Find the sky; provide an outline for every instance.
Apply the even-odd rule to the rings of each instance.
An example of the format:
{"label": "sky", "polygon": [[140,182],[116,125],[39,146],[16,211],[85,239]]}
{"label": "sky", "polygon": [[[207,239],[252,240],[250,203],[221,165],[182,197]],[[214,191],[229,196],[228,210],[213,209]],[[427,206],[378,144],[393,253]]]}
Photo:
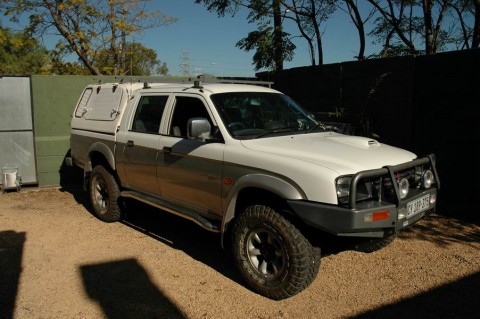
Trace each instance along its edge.
{"label": "sky", "polygon": [[[194,73],[206,73],[218,76],[243,76],[252,77],[256,74],[252,63],[253,51],[246,52],[235,46],[237,42],[256,29],[256,24],[248,24],[247,19],[247,12],[241,12],[233,17],[229,16],[220,17],[214,12],[209,12],[203,4],[197,4],[192,0],[153,0],[154,8],[167,15],[179,19],[176,23],[146,32],[141,38],[135,40],[141,42],[148,47],[156,50],[159,59],[166,63],[172,75],[182,75],[181,64],[185,61],[189,60],[190,70]],[[328,21],[324,39],[324,64],[354,60],[358,47],[358,41],[355,27],[345,14],[339,12]],[[298,46],[293,61],[284,63],[284,68],[289,68],[310,65],[310,58],[306,45],[306,41],[299,38],[293,42]],[[291,21],[284,19],[284,25],[285,31],[298,36],[298,31]]]}
{"label": "sky", "polygon": [[[156,51],[159,60],[167,64],[170,76],[183,75],[182,64],[188,64],[192,75],[201,74],[209,74],[217,76],[227,76],[254,77],[256,72],[252,63],[253,51],[246,52],[235,46],[237,42],[256,29],[256,24],[248,24],[247,19],[247,12],[243,11],[234,16],[218,17],[217,12],[209,12],[203,4],[197,4],[192,0],[152,0],[148,4],[152,10],[157,10],[168,16],[179,19],[175,23],[146,31],[140,35],[136,34],[132,40]],[[338,10],[327,22],[323,37],[324,64],[334,63],[354,60],[358,46],[358,39],[354,25],[346,14]],[[284,63],[285,69],[310,65],[310,59],[305,40],[298,38],[293,42],[298,46],[293,61]],[[284,18],[284,30],[294,35],[299,35],[298,28],[290,21]],[[43,44],[50,50],[54,48],[57,39],[46,37]],[[9,23],[7,17],[1,16],[2,26],[20,30],[18,25],[14,26]],[[367,55],[379,50],[371,45],[371,40],[367,40]]]}

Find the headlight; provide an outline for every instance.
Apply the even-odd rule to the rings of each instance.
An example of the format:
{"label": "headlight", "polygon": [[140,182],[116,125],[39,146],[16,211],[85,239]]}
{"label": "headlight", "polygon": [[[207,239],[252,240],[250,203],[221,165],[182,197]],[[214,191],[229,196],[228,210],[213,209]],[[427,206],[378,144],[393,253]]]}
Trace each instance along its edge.
{"label": "headlight", "polygon": [[409,189],[409,183],[407,179],[405,178],[401,178],[398,182],[399,191],[400,195],[400,198],[403,199],[408,195]]}
{"label": "headlight", "polygon": [[337,195],[339,203],[348,203],[349,200],[350,184],[352,176],[345,176],[343,177],[339,177],[336,181],[336,185]]}
{"label": "headlight", "polygon": [[421,183],[422,187],[426,189],[430,188],[434,181],[434,176],[432,171],[430,170],[426,170],[423,174],[421,179]]}

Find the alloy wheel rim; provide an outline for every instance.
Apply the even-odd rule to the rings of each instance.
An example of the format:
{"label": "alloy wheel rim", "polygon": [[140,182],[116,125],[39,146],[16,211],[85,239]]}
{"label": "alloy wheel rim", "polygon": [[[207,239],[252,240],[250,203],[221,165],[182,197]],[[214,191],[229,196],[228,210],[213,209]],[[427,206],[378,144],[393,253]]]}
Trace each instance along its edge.
{"label": "alloy wheel rim", "polygon": [[247,241],[247,252],[250,263],[252,266],[259,274],[268,279],[272,279],[281,275],[284,271],[286,263],[286,253],[283,247],[282,242],[278,235],[271,231],[266,229],[258,229],[251,232]]}

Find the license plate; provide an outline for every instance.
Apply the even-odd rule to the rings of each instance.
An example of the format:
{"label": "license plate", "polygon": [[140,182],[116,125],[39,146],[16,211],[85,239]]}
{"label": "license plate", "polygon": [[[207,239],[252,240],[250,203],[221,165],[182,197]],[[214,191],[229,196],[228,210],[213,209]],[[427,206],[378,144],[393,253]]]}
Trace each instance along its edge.
{"label": "license plate", "polygon": [[429,205],[429,199],[430,195],[426,195],[416,200],[407,203],[407,218],[409,218],[424,210],[428,209]]}

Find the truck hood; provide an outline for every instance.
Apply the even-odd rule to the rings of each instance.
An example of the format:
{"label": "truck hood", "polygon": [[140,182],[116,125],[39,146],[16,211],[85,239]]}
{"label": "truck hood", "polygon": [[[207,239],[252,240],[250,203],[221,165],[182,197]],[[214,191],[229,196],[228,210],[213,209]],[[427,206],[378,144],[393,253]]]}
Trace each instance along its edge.
{"label": "truck hood", "polygon": [[416,155],[411,152],[395,147],[380,143],[374,139],[356,136],[352,136],[329,132],[323,133],[314,133],[272,137],[249,140],[243,140],[242,143],[247,149],[295,159],[315,164],[335,171],[342,175],[355,173],[359,171],[379,168],[389,165],[395,165],[416,159]]}

